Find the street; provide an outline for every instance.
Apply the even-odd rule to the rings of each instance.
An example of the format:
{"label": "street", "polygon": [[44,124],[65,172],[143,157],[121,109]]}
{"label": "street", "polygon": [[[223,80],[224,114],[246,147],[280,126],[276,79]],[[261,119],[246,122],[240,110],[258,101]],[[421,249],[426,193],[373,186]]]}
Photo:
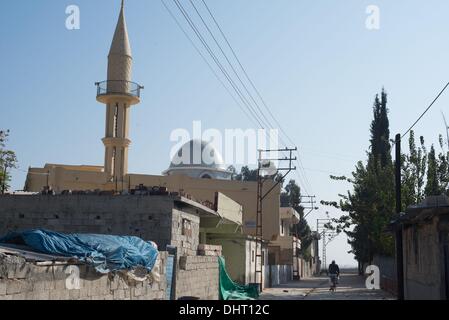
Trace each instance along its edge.
{"label": "street", "polygon": [[365,279],[354,273],[347,273],[341,275],[336,292],[329,292],[329,279],[325,276],[317,277],[308,279],[304,279],[300,281],[295,281],[272,288],[265,289],[258,300],[393,300],[396,298],[383,290],[370,290],[365,288]]}

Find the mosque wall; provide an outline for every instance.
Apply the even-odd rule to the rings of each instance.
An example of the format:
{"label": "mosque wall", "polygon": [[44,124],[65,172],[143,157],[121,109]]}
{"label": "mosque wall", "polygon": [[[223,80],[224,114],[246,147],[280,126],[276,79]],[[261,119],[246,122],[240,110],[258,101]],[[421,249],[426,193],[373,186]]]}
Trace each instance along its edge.
{"label": "mosque wall", "polygon": [[[257,183],[227,180],[196,179],[185,176],[162,176],[140,175],[130,174],[129,179],[132,187],[142,184],[149,186],[159,186],[166,187],[169,191],[189,194],[195,199],[200,202],[204,201],[215,202],[215,196],[216,192],[222,193],[236,202],[243,206],[243,233],[247,235],[255,235],[255,227],[257,200]],[[268,195],[263,204],[263,235],[264,239],[269,241],[275,239],[279,234],[279,223],[280,215],[279,211],[280,203],[280,186],[278,186]],[[271,183],[266,183],[264,187],[265,192],[274,185]]]}

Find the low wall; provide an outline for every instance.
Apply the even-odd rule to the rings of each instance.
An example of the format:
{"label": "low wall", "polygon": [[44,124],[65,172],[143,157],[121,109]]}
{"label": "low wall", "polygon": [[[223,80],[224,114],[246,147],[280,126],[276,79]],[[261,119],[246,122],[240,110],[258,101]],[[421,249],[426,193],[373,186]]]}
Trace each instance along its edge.
{"label": "low wall", "polygon": [[147,241],[153,241],[158,245],[160,250],[166,250],[167,245],[177,246],[179,255],[196,255],[199,239],[199,217],[191,213],[178,210],[174,198],[167,196],[145,196],[129,195],[117,196],[97,195],[19,196],[0,196],[0,237],[11,231],[20,231],[41,228],[64,233],[84,233],[107,234],[139,237]]}
{"label": "low wall", "polygon": [[155,241],[163,251],[169,243],[172,236],[172,222],[173,200],[167,196],[105,196],[89,195],[43,196],[0,196],[0,236],[5,234],[9,231],[13,231],[40,228],[45,228],[53,231],[69,233],[92,233],[137,236],[145,240]]}
{"label": "low wall", "polygon": [[382,289],[394,295],[398,294],[397,293],[397,273],[395,257],[379,256],[375,256],[373,260],[373,265],[379,266],[380,276],[380,285]]}
{"label": "low wall", "polygon": [[219,270],[218,257],[210,256],[182,256],[179,260],[179,267],[177,271],[176,284],[176,300],[185,297],[194,297],[203,300],[219,300]]}
{"label": "low wall", "polygon": [[[24,258],[16,256],[5,255],[0,253],[0,300],[164,300],[166,296],[166,280],[164,266],[167,256],[166,252],[161,252],[159,269],[160,277],[158,282],[147,280],[143,282],[137,282],[119,274],[112,274],[104,275],[100,274],[92,267],[85,265],[63,264],[51,265],[43,263],[37,264],[26,262]],[[79,281],[73,281],[75,275],[73,270],[79,270]]]}

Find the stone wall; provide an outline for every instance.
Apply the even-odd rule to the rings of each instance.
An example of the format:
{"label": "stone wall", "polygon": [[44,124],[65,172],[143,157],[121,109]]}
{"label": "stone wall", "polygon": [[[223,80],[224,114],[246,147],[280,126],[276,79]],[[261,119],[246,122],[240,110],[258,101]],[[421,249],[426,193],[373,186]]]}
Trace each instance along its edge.
{"label": "stone wall", "polygon": [[[65,233],[87,233],[137,236],[145,240],[154,241],[162,251],[169,245],[176,246],[178,250],[179,267],[177,271],[175,283],[177,299],[184,296],[193,296],[202,299],[218,299],[218,286],[219,276],[217,257],[208,257],[196,256],[198,251],[200,219],[195,209],[181,202],[178,198],[169,196],[137,196],[60,195],[56,196],[0,196],[0,236],[12,231],[42,228]],[[94,281],[82,282],[88,287],[80,292],[81,298],[106,296],[119,299],[138,298],[149,289],[152,294],[144,294],[144,298],[160,298],[162,291],[156,294],[148,288],[112,289],[116,282],[109,283],[104,277]],[[18,295],[13,298],[36,299],[33,280],[13,279],[7,278],[0,286],[0,298],[4,287],[8,288],[9,295]],[[60,278],[46,282],[48,286],[62,288],[65,277],[63,266],[52,266]],[[100,281],[102,293],[89,291],[92,284],[96,287],[96,281]],[[52,274],[53,270],[44,271],[36,266],[32,268],[36,274]],[[63,292],[62,299],[73,298],[74,293]],[[18,284],[24,282],[25,289],[10,289]],[[88,277],[93,270],[85,270],[81,272]],[[40,290],[44,284],[35,284]],[[133,291],[139,292],[137,297]]]}
{"label": "stone wall", "polygon": [[176,299],[179,299],[183,297],[194,297],[203,300],[219,300],[219,270],[218,257],[210,256],[184,256],[179,258],[179,266],[176,281]]}
{"label": "stone wall", "polygon": [[[43,263],[37,264],[27,262],[22,257],[0,254],[0,300],[164,300],[166,296],[166,288],[165,263],[167,255],[165,252],[160,252],[160,263],[157,267],[160,277],[159,282],[147,280],[143,282],[136,282],[120,274],[101,275],[94,268],[84,265]],[[79,287],[75,285],[75,290],[72,278],[73,267],[79,270]]]}

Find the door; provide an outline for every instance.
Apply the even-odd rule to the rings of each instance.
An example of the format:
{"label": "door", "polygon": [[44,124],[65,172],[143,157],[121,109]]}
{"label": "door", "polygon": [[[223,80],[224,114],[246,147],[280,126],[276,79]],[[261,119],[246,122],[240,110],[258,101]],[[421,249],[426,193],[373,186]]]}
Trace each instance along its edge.
{"label": "door", "polygon": [[175,284],[176,276],[176,266],[177,252],[177,248],[175,247],[167,246],[168,255],[167,259],[166,268],[165,270],[167,283],[166,290],[166,299],[169,300],[175,300],[176,282]]}

